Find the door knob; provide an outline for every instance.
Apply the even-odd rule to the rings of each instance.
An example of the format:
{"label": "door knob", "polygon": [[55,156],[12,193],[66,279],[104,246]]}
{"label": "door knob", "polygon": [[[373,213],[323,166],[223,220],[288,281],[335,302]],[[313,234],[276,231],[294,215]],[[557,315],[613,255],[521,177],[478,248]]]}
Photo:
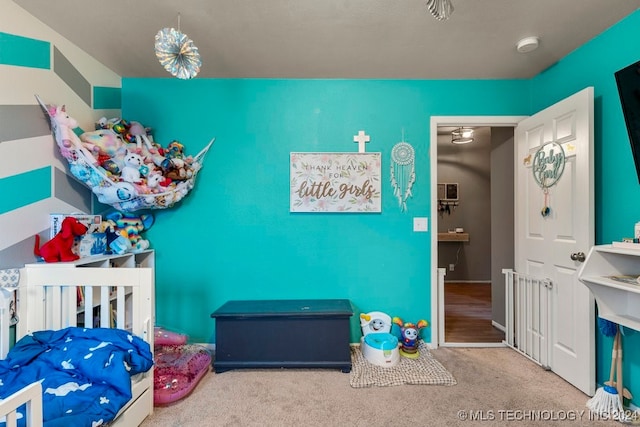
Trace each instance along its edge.
{"label": "door knob", "polygon": [[578,252],[576,253],[572,253],[570,256],[571,260],[582,262],[584,262],[586,258],[585,254],[582,252]]}

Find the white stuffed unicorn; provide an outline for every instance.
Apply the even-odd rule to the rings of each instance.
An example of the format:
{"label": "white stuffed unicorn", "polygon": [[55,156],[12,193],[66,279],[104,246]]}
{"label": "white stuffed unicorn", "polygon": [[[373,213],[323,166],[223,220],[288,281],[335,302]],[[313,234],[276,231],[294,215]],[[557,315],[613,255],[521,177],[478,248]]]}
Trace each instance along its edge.
{"label": "white stuffed unicorn", "polygon": [[67,160],[74,160],[72,148],[83,152],[86,157],[86,160],[95,164],[97,161],[93,155],[83,146],[78,136],[75,134],[74,129],[78,127],[77,121],[68,115],[64,105],[62,106],[49,106],[47,109],[48,114],[50,115],[55,134],[55,138],[62,154]]}

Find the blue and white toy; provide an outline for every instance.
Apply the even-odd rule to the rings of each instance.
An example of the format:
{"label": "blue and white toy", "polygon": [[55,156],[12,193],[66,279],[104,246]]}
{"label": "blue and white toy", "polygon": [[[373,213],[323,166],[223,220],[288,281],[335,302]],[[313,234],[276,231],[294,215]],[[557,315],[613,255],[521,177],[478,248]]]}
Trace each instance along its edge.
{"label": "blue and white toy", "polygon": [[385,367],[391,367],[396,366],[400,359],[398,338],[391,333],[392,321],[390,316],[381,312],[360,313],[360,323],[363,335],[361,339],[361,351],[366,360],[375,365]]}

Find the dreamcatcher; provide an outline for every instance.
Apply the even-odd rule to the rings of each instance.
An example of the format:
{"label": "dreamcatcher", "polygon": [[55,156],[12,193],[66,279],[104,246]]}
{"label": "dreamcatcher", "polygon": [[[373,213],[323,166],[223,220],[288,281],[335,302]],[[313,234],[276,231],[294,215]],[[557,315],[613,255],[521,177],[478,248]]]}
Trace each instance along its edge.
{"label": "dreamcatcher", "polygon": [[172,75],[180,79],[190,79],[195,77],[200,70],[201,65],[201,61],[198,49],[186,35],[180,31],[180,15],[178,15],[178,29],[170,28],[164,28],[157,33],[155,37],[155,53],[161,65]]}
{"label": "dreamcatcher", "polygon": [[409,143],[405,142],[403,136],[403,141],[398,143],[392,148],[391,155],[391,168],[390,172],[391,178],[391,183],[395,196],[398,200],[401,211],[405,212],[407,209],[406,203],[408,198],[412,196],[412,187],[415,181],[415,154],[414,149]]}

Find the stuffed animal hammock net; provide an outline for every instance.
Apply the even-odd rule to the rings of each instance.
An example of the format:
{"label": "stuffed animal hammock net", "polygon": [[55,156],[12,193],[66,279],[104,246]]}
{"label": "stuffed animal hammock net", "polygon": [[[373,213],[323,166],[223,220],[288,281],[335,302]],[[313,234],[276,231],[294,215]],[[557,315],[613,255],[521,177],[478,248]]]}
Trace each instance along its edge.
{"label": "stuffed animal hammock net", "polygon": [[102,120],[96,124],[97,131],[83,132],[79,137],[74,131],[79,124],[66,113],[64,106],[47,105],[36,95],[38,101],[50,120],[51,129],[61,154],[67,161],[72,175],[92,190],[99,202],[109,205],[120,211],[129,212],[145,209],[163,209],[170,208],[185,197],[194,186],[197,174],[202,167],[205,156],[215,139],[212,139],[196,156],[187,156],[184,152],[184,146],[177,141],[172,141],[165,149],[157,144],[140,123],[121,120]]}

